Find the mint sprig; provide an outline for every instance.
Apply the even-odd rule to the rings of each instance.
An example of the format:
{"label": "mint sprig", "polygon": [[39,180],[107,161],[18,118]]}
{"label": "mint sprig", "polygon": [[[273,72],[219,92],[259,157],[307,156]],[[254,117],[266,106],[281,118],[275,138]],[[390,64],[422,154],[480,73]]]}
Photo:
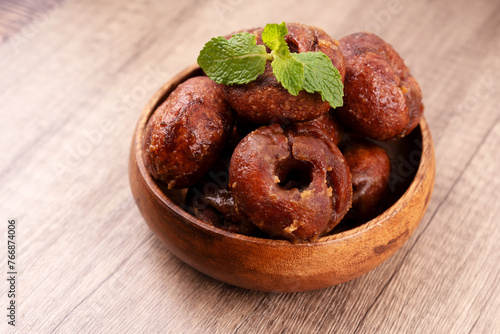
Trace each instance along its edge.
{"label": "mint sprig", "polygon": [[274,75],[279,83],[291,94],[295,96],[302,90],[312,93],[317,92],[321,94],[323,101],[328,101],[332,108],[342,106],[343,88],[340,73],[333,65],[329,57],[321,52],[291,53],[285,40],[285,36],[288,32],[285,23],[277,24],[267,24],[262,33],[262,39],[264,43],[272,52],[268,53],[263,45],[256,45],[255,35],[248,33],[240,33],[233,35],[228,41],[223,37],[212,38],[202,49],[198,58],[198,63],[208,76],[215,82],[228,85],[249,83],[254,80],[264,72],[266,61],[270,59]]}

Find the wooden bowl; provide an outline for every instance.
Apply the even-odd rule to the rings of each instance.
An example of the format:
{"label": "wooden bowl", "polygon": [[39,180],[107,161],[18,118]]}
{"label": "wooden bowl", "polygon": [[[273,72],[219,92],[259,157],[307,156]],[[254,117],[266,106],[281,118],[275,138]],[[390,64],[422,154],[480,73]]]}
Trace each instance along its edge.
{"label": "wooden bowl", "polygon": [[384,212],[375,218],[359,226],[323,237],[314,243],[293,244],[284,240],[275,240],[245,236],[221,230],[195,218],[175,204],[172,196],[168,197],[146,171],[142,157],[141,141],[145,126],[151,114],[180,83],[191,77],[203,74],[198,66],[193,66],[178,74],[163,86],[151,99],[143,111],[132,139],[129,170],[131,188],[136,202],[146,222],[153,231],[178,258],[199,271],[218,280],[240,287],[257,290],[279,292],[294,292],[324,288],[348,281],[366,273],[380,264],[396,252],[410,236],[421,220],[429,203],[434,183],[435,171],[435,162],[432,138],[427,124],[423,117],[418,128],[413,132],[421,145],[421,157],[409,186],[401,191],[401,196]]}

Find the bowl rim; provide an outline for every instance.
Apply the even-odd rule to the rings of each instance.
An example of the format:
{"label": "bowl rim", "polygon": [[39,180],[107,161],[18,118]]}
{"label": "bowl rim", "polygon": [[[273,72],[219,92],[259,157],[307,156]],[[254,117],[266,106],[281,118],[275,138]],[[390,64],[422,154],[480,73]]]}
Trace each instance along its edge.
{"label": "bowl rim", "polygon": [[351,237],[362,234],[378,225],[382,224],[393,216],[404,207],[408,204],[412,196],[420,185],[420,181],[426,171],[425,166],[429,164],[428,157],[423,153],[426,147],[432,146],[432,141],[428,125],[423,115],[419,124],[413,131],[420,131],[420,135],[422,144],[422,152],[417,170],[412,181],[401,197],[386,210],[376,217],[360,225],[350,229],[318,238],[315,242],[297,243],[292,243],[288,240],[274,239],[269,239],[244,235],[220,229],[193,216],[172,201],[159,187],[156,182],[145,168],[142,151],[142,142],[144,130],[149,119],[156,109],[178,85],[191,77],[196,75],[192,75],[201,69],[195,64],[181,71],[164,84],[150,99],[141,112],[141,116],[134,131],[134,152],[138,168],[143,179],[154,195],[155,200],[165,207],[172,211],[186,221],[208,232],[224,237],[268,247],[300,247],[316,245],[324,245],[338,242],[344,238]]}

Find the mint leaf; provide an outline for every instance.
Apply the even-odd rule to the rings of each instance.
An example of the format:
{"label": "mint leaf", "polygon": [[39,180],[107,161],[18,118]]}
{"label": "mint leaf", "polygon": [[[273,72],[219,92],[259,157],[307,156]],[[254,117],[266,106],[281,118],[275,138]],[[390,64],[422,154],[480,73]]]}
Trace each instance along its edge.
{"label": "mint leaf", "polygon": [[302,88],[305,76],[304,73],[304,67],[302,63],[296,60],[290,54],[287,56],[275,55],[271,65],[273,69],[273,73],[279,83],[292,95],[297,96]]}
{"label": "mint leaf", "polygon": [[285,40],[288,31],[284,21],[280,24],[267,24],[262,33],[262,39],[265,45],[271,49],[271,54],[267,53],[264,45],[256,45],[256,39],[254,35],[249,33],[239,33],[234,35],[228,41],[223,37],[213,38],[205,44],[198,57],[198,63],[208,76],[215,82],[228,85],[235,84],[244,84],[252,81],[264,72],[266,61],[270,59],[274,75],[279,83],[292,95],[296,96],[303,89],[310,93],[319,92],[322,97],[323,101],[328,101],[331,107],[335,108],[343,105],[343,86],[339,71],[335,68],[326,54],[319,52],[291,53]]}
{"label": "mint leaf", "polygon": [[286,43],[284,38],[288,32],[284,21],[282,24],[267,24],[262,33],[262,40],[271,50],[271,54],[273,57],[272,65],[273,73],[279,83],[292,95],[296,96],[302,88],[304,77],[304,66],[293,58]]}
{"label": "mint leaf", "polygon": [[229,85],[234,84],[244,84],[255,80],[258,76],[264,72],[266,60],[271,59],[271,55],[267,54],[265,46],[261,45],[256,45],[256,40],[254,35],[249,33],[239,33],[234,35],[228,40],[221,36],[213,38],[205,44],[204,48],[200,52],[197,61],[199,65],[211,79],[218,83]]}
{"label": "mint leaf", "polygon": [[262,40],[266,46],[267,46],[272,50],[272,54],[278,54],[284,56],[290,55],[290,52],[288,46],[284,38],[288,32],[284,21],[280,24],[267,24],[264,29],[262,33]]}
{"label": "mint leaf", "polygon": [[304,53],[293,53],[292,57],[299,62],[303,64],[304,68],[304,80],[302,88],[311,93],[318,92],[321,94],[323,101],[328,101],[331,107],[334,108],[339,107],[343,105],[343,86],[340,74],[337,68],[334,67],[329,57],[322,52],[306,52]]}

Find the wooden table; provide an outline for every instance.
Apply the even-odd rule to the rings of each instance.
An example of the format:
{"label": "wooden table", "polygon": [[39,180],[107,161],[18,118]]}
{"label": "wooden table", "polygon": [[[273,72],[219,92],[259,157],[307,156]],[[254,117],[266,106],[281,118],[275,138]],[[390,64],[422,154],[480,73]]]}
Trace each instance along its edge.
{"label": "wooden table", "polygon": [[[246,333],[250,332],[323,333],[500,333],[500,12],[500,3],[492,0],[427,2],[406,0],[368,1],[308,1],[252,1],[230,0],[190,1],[10,1],[0,1],[0,79],[1,141],[0,182],[2,277],[9,278],[7,264],[8,220],[16,219],[16,333]],[[393,257],[371,272],[348,283],[318,291],[289,294],[274,294],[249,291],[221,283],[198,273],[173,256],[148,229],[135,204],[129,188],[127,168],[131,136],[142,107],[160,85],[181,69],[194,63],[201,47],[213,36],[281,20],[319,25],[336,38],[361,30],[372,30],[391,43],[402,54],[424,91],[425,115],[434,136],[437,161],[436,187],[427,213],[413,236]],[[2,333],[15,332],[7,323],[10,284],[2,278],[0,304]]]}

